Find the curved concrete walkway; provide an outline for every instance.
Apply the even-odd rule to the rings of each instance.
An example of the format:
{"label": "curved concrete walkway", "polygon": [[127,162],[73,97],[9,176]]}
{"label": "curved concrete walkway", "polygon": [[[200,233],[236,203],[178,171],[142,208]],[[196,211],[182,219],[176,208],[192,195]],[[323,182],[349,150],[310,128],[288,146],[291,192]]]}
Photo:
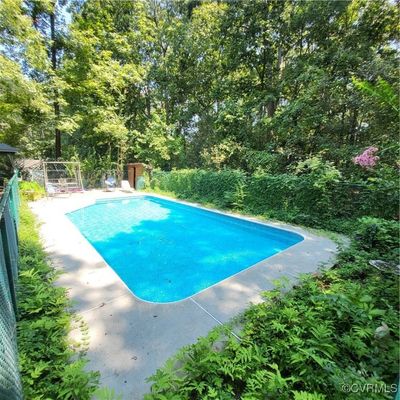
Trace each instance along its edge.
{"label": "curved concrete walkway", "polygon": [[149,384],[145,380],[182,346],[195,342],[198,337],[205,335],[215,326],[225,322],[245,309],[249,304],[261,301],[260,292],[274,288],[273,281],[285,275],[293,285],[301,273],[315,272],[321,265],[332,265],[337,246],[332,240],[289,225],[273,223],[269,224],[297,232],[304,236],[305,240],[191,297],[176,303],[161,304],[145,302],[137,299],[64,214],[93,203],[98,199],[137,195],[115,192],[90,191],[83,194],[74,194],[68,197],[42,199],[30,204],[31,208],[41,221],[41,234],[46,250],[55,266],[64,270],[57,283],[68,288],[76,310],[89,325],[90,343],[88,354],[90,361],[89,368],[101,371],[101,384],[114,388],[116,392],[122,394],[124,400],[140,400],[149,389]]}

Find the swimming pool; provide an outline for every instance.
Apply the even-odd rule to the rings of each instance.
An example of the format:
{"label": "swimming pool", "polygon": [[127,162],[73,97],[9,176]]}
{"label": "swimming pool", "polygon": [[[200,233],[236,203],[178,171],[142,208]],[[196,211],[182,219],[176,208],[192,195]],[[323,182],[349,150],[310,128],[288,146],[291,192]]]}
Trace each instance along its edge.
{"label": "swimming pool", "polygon": [[67,216],[137,297],[146,301],[164,303],[178,301],[193,295],[303,240],[302,236],[296,233],[214,212],[172,201],[150,196],[137,196],[110,200],[98,200],[95,204],[70,212]]}

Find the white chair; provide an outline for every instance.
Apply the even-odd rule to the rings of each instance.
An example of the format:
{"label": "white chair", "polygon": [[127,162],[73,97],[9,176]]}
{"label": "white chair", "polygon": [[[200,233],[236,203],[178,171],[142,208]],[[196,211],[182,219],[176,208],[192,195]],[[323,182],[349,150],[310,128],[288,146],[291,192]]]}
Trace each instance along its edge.
{"label": "white chair", "polygon": [[122,180],[121,183],[121,191],[128,192],[133,192],[133,190],[130,185],[129,183],[130,182],[126,180]]}

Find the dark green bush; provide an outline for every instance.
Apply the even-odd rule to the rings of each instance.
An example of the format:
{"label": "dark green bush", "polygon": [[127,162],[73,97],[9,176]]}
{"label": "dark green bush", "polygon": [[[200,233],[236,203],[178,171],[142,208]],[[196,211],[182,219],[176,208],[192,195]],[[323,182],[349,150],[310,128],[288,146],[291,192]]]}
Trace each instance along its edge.
{"label": "dark green bush", "polygon": [[365,217],[358,220],[359,225],[356,234],[356,240],[358,248],[371,252],[375,252],[380,257],[387,259],[396,259],[399,251],[399,225],[398,221],[392,221],[369,217]]}
{"label": "dark green bush", "polygon": [[252,194],[247,197],[246,206],[250,211],[259,214],[267,214],[270,212],[279,215],[285,214],[290,215],[296,215],[300,214],[307,215],[324,215],[328,212],[328,204],[324,203],[321,189],[313,185],[314,182],[308,177],[303,177],[291,174],[283,174],[279,175],[262,175],[250,177],[247,182],[248,192]]}
{"label": "dark green bush", "polygon": [[[179,197],[198,201],[211,202],[222,207],[232,206],[238,200],[240,201],[240,194],[237,194],[240,187],[245,181],[245,175],[243,172],[234,170],[210,171],[206,170],[180,170],[178,171],[166,172],[154,171],[151,183],[151,188],[157,188],[163,191],[168,191],[173,192]],[[237,200],[235,196],[239,196]]]}
{"label": "dark green bush", "polygon": [[247,176],[242,171],[230,170],[213,171],[205,170],[176,170],[169,172],[154,171],[151,183],[151,189],[175,193],[178,197],[190,200],[209,202],[223,208],[233,208],[268,217],[315,227],[342,231],[348,229],[346,221],[367,215],[379,218],[395,218],[398,212],[398,202],[399,190],[395,182],[373,181],[357,183],[343,182],[334,167],[324,165],[318,170],[314,169],[310,172],[289,173],[276,175],[258,174]]}

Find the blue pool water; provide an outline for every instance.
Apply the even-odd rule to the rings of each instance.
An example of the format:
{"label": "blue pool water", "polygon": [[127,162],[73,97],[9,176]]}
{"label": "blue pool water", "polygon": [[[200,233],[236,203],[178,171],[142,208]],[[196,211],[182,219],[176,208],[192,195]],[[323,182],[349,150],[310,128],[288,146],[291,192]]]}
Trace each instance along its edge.
{"label": "blue pool water", "polygon": [[302,236],[295,233],[196,208],[179,203],[150,196],[99,201],[92,205],[67,214],[69,218],[106,261],[115,271],[135,295],[143,300],[162,303],[176,301],[186,298],[267,258],[303,240]]}

